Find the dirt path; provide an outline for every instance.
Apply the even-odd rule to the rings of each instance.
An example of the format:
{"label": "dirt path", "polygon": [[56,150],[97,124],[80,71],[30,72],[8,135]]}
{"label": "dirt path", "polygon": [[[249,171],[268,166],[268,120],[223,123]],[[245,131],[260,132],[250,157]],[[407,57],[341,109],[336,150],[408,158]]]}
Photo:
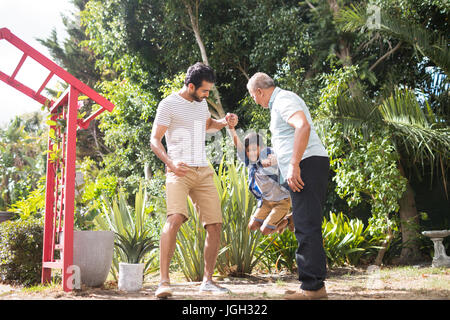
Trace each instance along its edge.
{"label": "dirt path", "polygon": [[[326,285],[330,300],[427,300],[450,300],[450,268],[413,267],[396,268],[340,268],[330,270]],[[179,300],[282,300],[286,290],[297,290],[299,285],[295,274],[282,273],[275,274],[261,274],[249,276],[245,278],[219,277],[215,279],[219,284],[231,290],[231,294],[221,295],[205,295],[198,292],[200,282],[185,282],[181,275],[173,276],[172,280],[174,292],[172,299]],[[129,299],[138,300],[142,299],[153,300],[159,277],[155,275],[146,281],[143,290],[137,293],[127,293],[117,290],[117,284],[108,281],[103,288],[84,288],[80,291],[68,293],[63,292],[59,284],[49,287],[39,286],[31,289],[27,289],[5,285],[0,285],[0,299],[7,300],[37,299],[104,300],[125,300]]]}

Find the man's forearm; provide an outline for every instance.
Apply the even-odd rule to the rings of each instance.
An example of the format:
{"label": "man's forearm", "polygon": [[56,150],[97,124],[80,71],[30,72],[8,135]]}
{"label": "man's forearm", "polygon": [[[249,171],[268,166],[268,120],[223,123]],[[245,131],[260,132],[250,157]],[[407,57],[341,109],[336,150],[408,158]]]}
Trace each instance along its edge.
{"label": "man's forearm", "polygon": [[309,126],[306,127],[304,126],[295,129],[294,136],[294,141],[292,157],[291,158],[290,163],[294,165],[298,165],[300,162],[306,149],[308,142],[310,133],[310,129]]}
{"label": "man's forearm", "polygon": [[169,157],[163,145],[160,140],[155,139],[151,139],[151,148],[152,150],[155,154],[162,162],[166,164],[166,166],[171,167],[172,165],[172,161]]}

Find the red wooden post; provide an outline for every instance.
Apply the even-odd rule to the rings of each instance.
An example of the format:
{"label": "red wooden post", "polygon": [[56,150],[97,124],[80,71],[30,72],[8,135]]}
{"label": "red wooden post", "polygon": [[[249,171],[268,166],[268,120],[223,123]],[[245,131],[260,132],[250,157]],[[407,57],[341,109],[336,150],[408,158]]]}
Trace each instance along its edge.
{"label": "red wooden post", "polygon": [[[61,142],[57,143],[57,147],[61,150],[63,159],[52,159],[50,155],[54,146],[49,133],[47,163],[46,197],[42,270],[42,284],[51,281],[51,268],[57,268],[62,269],[63,277],[63,287],[65,291],[69,291],[73,288],[69,282],[71,274],[68,269],[73,263],[73,238],[75,195],[76,134],[78,128],[86,129],[89,125],[90,121],[106,110],[111,111],[115,107],[112,103],[46,57],[14,35],[7,28],[0,28],[0,40],[4,39],[9,42],[23,52],[22,58],[11,76],[0,71],[0,80],[20,91],[31,98],[47,106],[52,116],[51,120],[66,120],[66,129],[62,130],[53,125],[49,128]],[[49,74],[36,92],[15,79],[28,56],[33,59],[48,70]],[[56,101],[52,101],[41,94],[50,80],[55,75],[65,81],[70,87]],[[78,119],[77,113],[78,107],[78,97],[82,93],[101,106],[86,119]],[[54,250],[60,250],[60,259],[55,261]],[[57,109],[67,106],[67,113],[65,110],[60,114]],[[60,231],[64,232],[62,238]]]}
{"label": "red wooden post", "polygon": [[[49,156],[47,156],[47,166],[46,189],[45,218],[44,228],[43,255],[43,261],[51,261],[53,254],[52,241],[54,237],[53,223],[54,215],[54,205],[55,183],[55,165],[51,161]],[[42,277],[41,279],[42,283],[47,283],[51,281],[51,268],[42,267]],[[48,140],[48,150],[52,150],[53,143],[49,135]],[[56,129],[54,126],[50,126],[48,131]]]}
{"label": "red wooden post", "polygon": [[72,85],[70,88],[67,121],[66,141],[65,168],[65,187],[66,185],[64,196],[64,232],[63,241],[64,245],[63,266],[63,285],[64,291],[72,290],[72,286],[68,282],[71,275],[67,271],[69,267],[73,264],[73,234],[74,214],[75,192],[75,181],[76,149],[77,114],[78,95],[79,93]]}

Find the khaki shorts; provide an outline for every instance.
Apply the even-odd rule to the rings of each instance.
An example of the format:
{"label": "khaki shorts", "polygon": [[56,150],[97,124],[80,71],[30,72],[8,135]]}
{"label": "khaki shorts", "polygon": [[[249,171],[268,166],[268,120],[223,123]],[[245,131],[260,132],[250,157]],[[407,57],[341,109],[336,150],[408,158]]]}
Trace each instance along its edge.
{"label": "khaki shorts", "polygon": [[211,224],[222,223],[222,216],[220,200],[213,178],[213,169],[209,167],[188,167],[188,171],[186,175],[182,177],[176,176],[172,171],[166,172],[166,193],[167,215],[182,214],[187,220],[189,217],[187,206],[187,197],[189,196],[192,201],[201,221],[204,226]]}
{"label": "khaki shorts", "polygon": [[263,226],[272,229],[276,229],[276,227],[281,221],[289,212],[291,207],[291,202],[290,197],[287,198],[280,201],[268,201],[263,199],[262,206],[256,210],[252,217],[252,219],[263,223]]}

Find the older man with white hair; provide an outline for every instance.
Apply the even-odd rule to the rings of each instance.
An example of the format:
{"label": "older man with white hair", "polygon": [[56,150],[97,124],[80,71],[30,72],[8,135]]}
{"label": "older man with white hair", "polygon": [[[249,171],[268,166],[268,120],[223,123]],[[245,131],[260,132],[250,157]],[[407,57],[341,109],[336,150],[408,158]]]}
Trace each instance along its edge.
{"label": "older man with white hair", "polygon": [[296,260],[298,267],[298,275],[301,282],[300,291],[286,295],[286,299],[319,299],[328,298],[324,283],[326,276],[326,257],[324,249],[321,228],[323,212],[322,212],[326,197],[329,171],[329,160],[326,150],[314,128],[310,113],[305,103],[297,94],[277,87],[271,77],[264,73],[258,72],[249,79],[247,86],[248,91],[255,102],[264,108],[269,108],[271,113],[270,130],[272,134],[272,145],[276,155],[280,171],[280,183],[287,185],[290,191],[295,229],[295,233],[298,243],[296,254]]}

